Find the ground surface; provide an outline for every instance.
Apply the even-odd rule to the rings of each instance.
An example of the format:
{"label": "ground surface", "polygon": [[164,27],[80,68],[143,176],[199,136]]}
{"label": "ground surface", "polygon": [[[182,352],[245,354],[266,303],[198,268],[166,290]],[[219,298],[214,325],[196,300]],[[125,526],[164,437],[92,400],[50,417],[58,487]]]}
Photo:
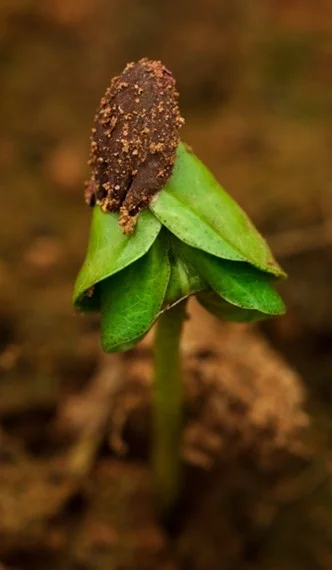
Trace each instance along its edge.
{"label": "ground surface", "polygon": [[[0,235],[0,560],[6,569],[72,569],[196,568],[329,569],[332,564],[332,512],[330,482],[332,292],[331,231],[331,121],[332,15],[329,1],[254,2],[229,2],[182,3],[87,0],[58,0],[49,3],[37,0],[3,1],[0,11],[2,109],[0,141],[1,194]],[[182,449],[189,468],[181,513],[172,537],[155,523],[147,464],[149,391],[148,348],[121,360],[100,357],[97,319],[73,315],[70,302],[73,281],[84,254],[90,213],[83,205],[83,181],[87,176],[88,134],[98,100],[110,79],[129,60],[143,57],[162,58],[178,80],[183,115],[188,119],[182,135],[246,209],[270,240],[291,278],[281,288],[289,308],[287,316],[261,328],[301,375],[301,380],[262,341],[239,329],[219,328],[209,320],[206,339],[215,348],[208,352],[196,330],[196,349],[187,335],[186,350],[188,420]],[[311,426],[305,428],[304,393]],[[205,317],[196,314],[200,328]]]}

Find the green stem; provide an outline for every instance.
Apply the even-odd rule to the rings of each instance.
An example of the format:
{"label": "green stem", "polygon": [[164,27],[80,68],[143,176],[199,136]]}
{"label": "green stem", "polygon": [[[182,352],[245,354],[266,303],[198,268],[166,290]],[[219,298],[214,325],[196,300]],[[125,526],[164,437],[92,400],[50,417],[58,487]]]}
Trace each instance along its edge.
{"label": "green stem", "polygon": [[153,453],[152,460],[155,489],[160,515],[167,520],[171,513],[179,494],[181,484],[180,441],[182,422],[182,388],[180,342],[181,331],[186,309],[186,301],[182,301],[162,314],[158,321],[155,339],[154,350],[155,376],[154,399]]}

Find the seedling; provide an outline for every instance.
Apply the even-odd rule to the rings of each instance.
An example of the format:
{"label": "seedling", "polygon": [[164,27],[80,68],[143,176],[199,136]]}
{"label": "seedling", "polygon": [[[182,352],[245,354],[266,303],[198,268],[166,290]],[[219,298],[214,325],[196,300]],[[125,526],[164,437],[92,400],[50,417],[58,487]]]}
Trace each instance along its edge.
{"label": "seedling", "polygon": [[180,454],[179,450],[182,419],[182,392],[180,350],[180,338],[188,298],[194,295],[207,310],[222,319],[241,322],[258,320],[284,313],[284,304],[274,289],[274,281],[285,276],[265,241],[239,206],[223,189],[208,170],[179,138],[179,130],[183,121],[179,113],[174,78],[162,64],[144,59],[136,64],[129,64],[121,75],[113,80],[101,102],[92,132],[91,157],[92,174],[86,190],[86,200],[93,207],[90,237],[86,258],[76,281],[73,302],[79,311],[99,311],[101,316],[101,337],[103,349],[107,352],[126,351],[139,342],[155,323],[154,356],[153,444],[152,463],[159,510],[164,517],[170,513],[178,496],[181,482]]}

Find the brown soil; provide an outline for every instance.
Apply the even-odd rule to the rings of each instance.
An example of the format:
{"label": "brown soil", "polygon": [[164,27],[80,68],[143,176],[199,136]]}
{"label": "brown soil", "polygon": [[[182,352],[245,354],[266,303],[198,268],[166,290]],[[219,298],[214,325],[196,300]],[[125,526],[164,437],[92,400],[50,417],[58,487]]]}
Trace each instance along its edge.
{"label": "brown soil", "polygon": [[[315,473],[316,459],[305,442],[309,419],[303,410],[304,396],[298,377],[267,345],[258,334],[244,326],[224,326],[195,305],[185,329],[183,345],[185,372],[187,417],[182,449],[186,467],[185,482],[178,511],[168,531],[159,524],[155,512],[148,463],[150,400],[152,376],[149,337],[128,356],[116,355],[105,357],[99,370],[83,389],[62,399],[57,408],[42,421],[38,410],[39,421],[29,420],[30,436],[24,429],[11,441],[13,417],[9,414],[4,422],[0,494],[1,514],[1,534],[0,557],[9,567],[30,568],[130,569],[181,568],[205,569],[222,567],[231,568],[240,563],[249,568],[253,557],[256,563],[266,564],[270,555],[264,552],[266,536],[275,525],[283,540],[279,521],[284,509],[294,504],[294,491],[298,499],[304,497],[325,479],[326,469],[323,464]],[[206,333],[201,337],[202,326]]]}

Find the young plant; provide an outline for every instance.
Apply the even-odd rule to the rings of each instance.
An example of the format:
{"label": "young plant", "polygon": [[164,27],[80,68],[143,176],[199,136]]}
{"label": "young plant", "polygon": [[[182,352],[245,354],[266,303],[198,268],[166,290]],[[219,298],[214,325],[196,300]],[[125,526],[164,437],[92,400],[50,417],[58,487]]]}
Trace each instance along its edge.
{"label": "young plant", "polygon": [[186,313],[186,300],[193,295],[210,312],[222,319],[241,322],[262,319],[284,313],[284,304],[274,289],[274,281],[285,276],[266,243],[243,211],[223,189],[208,170],[179,138],[179,130],[183,121],[179,113],[174,78],[161,63],[144,59],[135,64],[129,64],[120,76],[113,79],[99,107],[92,132],[91,157],[92,174],[86,190],[86,200],[93,208],[91,231],[87,255],[76,282],[73,301],[79,311],[99,311],[101,316],[101,336],[103,349],[107,352],[125,351],[133,347],[157,323],[154,344],[154,363],[153,440],[152,463],[159,510],[164,517],[170,513],[178,496],[181,482],[180,455],[179,449],[182,419],[182,392],[180,346],[181,329]]}

